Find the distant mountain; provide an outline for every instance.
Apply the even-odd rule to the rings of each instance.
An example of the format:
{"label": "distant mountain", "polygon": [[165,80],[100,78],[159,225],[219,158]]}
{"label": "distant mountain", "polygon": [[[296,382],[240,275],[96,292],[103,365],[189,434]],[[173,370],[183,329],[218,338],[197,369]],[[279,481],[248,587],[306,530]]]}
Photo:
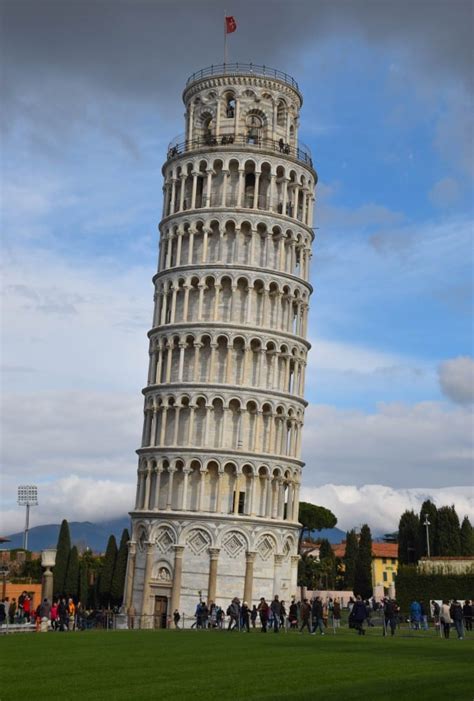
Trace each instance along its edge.
{"label": "distant mountain", "polygon": [[[69,522],[72,544],[83,548],[88,547],[95,552],[105,552],[108,538],[112,533],[119,540],[124,528],[130,529],[130,520],[128,516],[98,523],[84,522]],[[60,524],[51,524],[30,528],[28,536],[28,549],[36,552],[49,547],[56,547],[60,528]],[[2,544],[5,549],[21,548],[23,544],[23,532],[6,536],[11,542]]]}
{"label": "distant mountain", "polygon": [[[130,529],[130,519],[125,517],[97,523],[85,522],[69,522],[72,543],[82,548],[88,547],[94,552],[105,552],[107,541],[110,535],[114,534],[118,541],[124,528]],[[59,533],[60,523],[31,527],[28,538],[28,546],[29,550],[37,552],[49,547],[56,547]],[[313,539],[328,539],[330,543],[340,543],[346,536],[345,531],[337,528],[314,530],[310,533]],[[1,545],[6,549],[22,548],[23,544],[23,531],[6,536],[11,542]]]}
{"label": "distant mountain", "polygon": [[338,528],[332,528],[330,529],[315,530],[311,531],[311,538],[315,540],[322,539],[327,539],[331,543],[340,543],[344,540],[346,536],[346,532]]}

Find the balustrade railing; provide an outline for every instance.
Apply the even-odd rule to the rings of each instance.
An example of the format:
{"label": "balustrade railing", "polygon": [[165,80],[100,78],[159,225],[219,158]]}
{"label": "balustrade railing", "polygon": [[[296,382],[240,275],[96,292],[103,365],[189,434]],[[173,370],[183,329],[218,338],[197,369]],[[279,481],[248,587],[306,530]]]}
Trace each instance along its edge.
{"label": "balustrade railing", "polygon": [[291,76],[284,72],[271,68],[267,66],[250,63],[242,63],[236,62],[234,63],[226,63],[208,66],[192,74],[186,81],[186,86],[196,81],[203,79],[207,77],[225,75],[247,75],[274,78],[287,84],[299,92],[298,84]]}
{"label": "balustrade railing", "polygon": [[189,152],[201,149],[220,148],[223,146],[244,147],[247,149],[260,149],[276,153],[290,156],[312,168],[313,164],[310,149],[305,145],[301,143],[296,147],[284,142],[281,138],[277,140],[268,138],[256,138],[245,135],[238,135],[227,134],[217,137],[210,135],[206,137],[189,140],[185,140],[183,136],[179,136],[168,145],[167,158],[171,159]]}

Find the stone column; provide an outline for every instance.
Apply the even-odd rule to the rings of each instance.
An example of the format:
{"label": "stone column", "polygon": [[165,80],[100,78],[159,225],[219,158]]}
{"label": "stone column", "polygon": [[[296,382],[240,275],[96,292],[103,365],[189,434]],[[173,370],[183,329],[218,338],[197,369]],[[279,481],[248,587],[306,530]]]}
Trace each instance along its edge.
{"label": "stone column", "polygon": [[155,485],[154,506],[154,510],[158,510],[159,508],[159,501],[161,485],[161,475],[163,471],[163,466],[162,468],[161,466],[156,468],[156,480]]}
{"label": "stone column", "polygon": [[261,173],[258,171],[256,171],[255,174],[254,196],[253,210],[254,209],[258,209],[259,189],[260,177]]}
{"label": "stone column", "polygon": [[251,608],[253,599],[253,575],[256,552],[252,551],[246,551],[246,564],[244,586],[244,590],[243,599]]}
{"label": "stone column", "polygon": [[186,174],[182,173],[180,176],[181,183],[180,188],[179,210],[182,211],[184,210],[184,200],[185,188]]}
{"label": "stone column", "polygon": [[191,228],[189,230],[189,238],[188,259],[188,265],[191,265],[193,260],[194,234],[195,236],[196,230]]}
{"label": "stone column", "polygon": [[187,497],[188,487],[189,475],[191,471],[189,468],[184,468],[183,471],[184,476],[183,483],[182,506],[182,510],[185,511],[187,510]]}
{"label": "stone column", "polygon": [[166,504],[166,510],[171,510],[172,505],[173,489],[173,477],[175,472],[177,471],[176,468],[170,467],[168,469],[169,477],[168,486],[168,490]]}
{"label": "stone column", "polygon": [[206,171],[207,173],[206,197],[206,201],[205,206],[207,207],[211,207],[212,182],[213,171],[214,170],[210,169]]}
{"label": "stone column", "polygon": [[274,583],[273,581],[274,594],[280,595],[281,581],[281,566],[283,562],[284,556],[277,554],[274,557]]}
{"label": "stone column", "polygon": [[179,362],[178,377],[178,381],[181,382],[183,381],[184,359],[184,355],[186,346],[186,342],[180,340],[179,345]]}
{"label": "stone column", "polygon": [[208,599],[207,604],[210,605],[210,602],[215,602],[216,593],[217,575],[219,552],[220,554],[220,548],[209,548],[210,562],[209,576],[208,585]]}
{"label": "stone column", "polygon": [[193,179],[192,186],[191,207],[191,209],[195,209],[196,205],[197,183],[197,181],[198,173],[193,171],[192,173]]}
{"label": "stone column", "polygon": [[[150,592],[151,592],[150,581],[153,563],[153,559],[156,547],[154,542],[147,541],[145,544],[146,550],[146,556],[144,580],[143,593],[141,616],[149,616],[151,613],[149,604]],[[149,619],[142,622],[142,627],[149,627]]]}
{"label": "stone column", "polygon": [[175,545],[173,547],[175,552],[174,571],[171,598],[170,612],[172,616],[174,612],[177,608],[179,611],[180,601],[181,585],[183,560],[184,546]]}
{"label": "stone column", "polygon": [[125,587],[124,596],[124,604],[125,612],[127,614],[132,604],[133,594],[133,587],[135,570],[136,556],[136,542],[132,541],[128,541],[128,556]]}
{"label": "stone column", "polygon": [[245,177],[245,173],[244,169],[239,169],[239,180],[238,184],[237,203],[237,208],[242,208],[242,198],[244,189]]}
{"label": "stone column", "polygon": [[221,206],[226,208],[226,202],[227,186],[229,174],[229,170],[223,170],[223,172],[222,197]]}

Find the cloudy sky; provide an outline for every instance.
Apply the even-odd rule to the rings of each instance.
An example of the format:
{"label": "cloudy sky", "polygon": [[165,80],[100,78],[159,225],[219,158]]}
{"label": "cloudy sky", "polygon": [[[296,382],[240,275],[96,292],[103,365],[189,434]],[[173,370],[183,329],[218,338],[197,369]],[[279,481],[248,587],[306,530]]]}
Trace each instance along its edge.
{"label": "cloudy sky", "polygon": [[[378,532],[395,528],[402,509],[419,505],[428,494],[440,504],[455,503],[460,513],[474,518],[472,443],[473,360],[472,323],[472,3],[462,0],[349,1],[226,1],[227,12],[236,16],[238,31],[229,38],[230,60],[261,62],[290,73],[298,80],[304,96],[300,137],[311,147],[319,175],[310,334],[313,345],[308,376],[304,455],[306,462],[303,497],[333,508],[343,529],[367,521]],[[169,141],[183,130],[182,88],[189,73],[222,60],[223,2],[144,0],[2,0],[1,51],[2,56],[1,178],[3,258],[2,359],[2,530],[5,534],[22,527],[24,514],[16,505],[17,484],[38,483],[41,505],[33,511],[32,524],[55,522],[62,518],[95,520],[122,515],[133,505],[142,415],[141,390],[147,375],[147,333],[152,317],[152,275],[156,267],[157,227],[161,210],[161,168]]]}

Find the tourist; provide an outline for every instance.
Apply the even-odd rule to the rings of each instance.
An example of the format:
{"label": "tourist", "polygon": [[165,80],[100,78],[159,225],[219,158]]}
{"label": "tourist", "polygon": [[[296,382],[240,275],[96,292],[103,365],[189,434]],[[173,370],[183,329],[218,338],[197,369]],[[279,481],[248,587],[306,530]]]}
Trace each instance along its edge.
{"label": "tourist", "polygon": [[57,630],[58,626],[58,605],[57,601],[53,601],[51,608],[50,614],[51,624],[53,630]]}
{"label": "tourist", "polygon": [[227,614],[230,618],[228,626],[228,630],[239,630],[240,620],[240,600],[235,596],[227,610]]}
{"label": "tourist", "polygon": [[324,627],[327,628],[329,615],[329,608],[327,603],[326,601],[322,603],[322,616]]}
{"label": "tourist", "polygon": [[415,598],[410,605],[410,617],[411,625],[412,629],[417,630],[420,628],[421,614],[421,608],[419,603]]}
{"label": "tourist", "polygon": [[434,621],[435,627],[439,627],[440,623],[440,605],[434,600],[431,601],[432,612],[432,616]]}
{"label": "tourist", "polygon": [[350,620],[351,618],[358,635],[365,635],[364,622],[367,617],[367,611],[366,606],[362,599],[360,595],[357,595],[355,603],[353,605],[350,616]]}
{"label": "tourist", "polygon": [[320,632],[322,636],[324,634],[323,605],[320,597],[318,595],[313,601],[311,610],[312,616],[312,634],[315,635],[317,628]]}
{"label": "tourist", "polygon": [[201,624],[202,628],[207,629],[208,627],[209,610],[207,605],[206,602],[202,602],[201,609]]}
{"label": "tourist", "polygon": [[250,611],[247,602],[244,601],[241,608],[241,628],[243,632],[250,632]]}
{"label": "tourist", "polygon": [[254,604],[250,613],[250,617],[252,626],[252,628],[255,628],[256,626],[256,621],[258,614],[257,608],[255,604]]}
{"label": "tourist", "polygon": [[341,607],[340,602],[338,597],[337,596],[334,600],[333,605],[333,624],[334,628],[339,628],[341,623]]}
{"label": "tourist", "polygon": [[24,614],[24,602],[27,596],[27,593],[25,589],[18,598],[17,607],[17,615],[20,622],[22,622],[22,621]]}
{"label": "tourist", "polygon": [[181,617],[179,612],[178,609],[174,609],[176,610],[173,613],[173,619],[175,628],[177,631],[180,627],[179,626],[179,622]]}
{"label": "tourist", "polygon": [[76,608],[72,598],[69,598],[68,601],[67,607],[68,625],[68,629],[72,632],[75,628],[75,620]]}
{"label": "tourist", "polygon": [[26,591],[25,594],[23,601],[23,616],[25,621],[29,623],[32,611],[31,610],[32,600]]}
{"label": "tourist", "polygon": [[285,628],[286,612],[285,603],[283,600],[279,602],[281,607],[280,616],[280,627],[281,627]]}
{"label": "tourist", "polygon": [[12,598],[12,600],[9,605],[8,610],[8,614],[9,622],[10,624],[14,624],[17,610],[17,603],[15,598]]}
{"label": "tourist", "polygon": [[392,638],[395,634],[397,623],[398,606],[395,601],[390,599],[386,599],[384,606],[384,635],[387,635],[389,626],[391,631]]}
{"label": "tourist", "polygon": [[66,601],[64,597],[59,600],[57,612],[59,621],[59,632],[63,632],[68,629],[68,610]]}
{"label": "tourist", "polygon": [[294,599],[293,599],[291,604],[290,604],[288,617],[287,621],[290,628],[296,628],[298,624],[298,606]]}
{"label": "tourist", "polygon": [[429,629],[428,622],[428,617],[426,609],[423,601],[421,599],[419,603],[420,607],[421,625],[422,630],[428,631],[427,630]]}
{"label": "tourist", "polygon": [[440,623],[443,628],[443,634],[445,639],[448,639],[450,635],[450,626],[452,622],[450,614],[450,608],[448,600],[443,600],[442,604],[440,608]]}
{"label": "tourist", "polygon": [[300,633],[303,633],[303,630],[306,626],[310,635],[312,632],[310,621],[312,608],[308,602],[308,600],[304,599],[300,607],[300,614],[301,620]]}
{"label": "tourist", "polygon": [[260,602],[257,609],[260,617],[261,627],[261,632],[266,633],[267,631],[267,627],[270,609],[264,597],[261,597]]}
{"label": "tourist", "polygon": [[7,614],[7,609],[6,600],[2,599],[0,602],[0,627],[3,626],[6,620]]}
{"label": "tourist", "polygon": [[281,604],[278,595],[275,595],[270,607],[273,615],[273,628],[275,633],[279,632],[281,612]]}
{"label": "tourist", "polygon": [[463,615],[463,610],[461,604],[454,598],[450,607],[450,616],[455,626],[458,637],[458,639],[462,640],[464,636]]}
{"label": "tourist", "polygon": [[463,608],[464,626],[467,631],[472,631],[473,607],[470,600],[465,600]]}

